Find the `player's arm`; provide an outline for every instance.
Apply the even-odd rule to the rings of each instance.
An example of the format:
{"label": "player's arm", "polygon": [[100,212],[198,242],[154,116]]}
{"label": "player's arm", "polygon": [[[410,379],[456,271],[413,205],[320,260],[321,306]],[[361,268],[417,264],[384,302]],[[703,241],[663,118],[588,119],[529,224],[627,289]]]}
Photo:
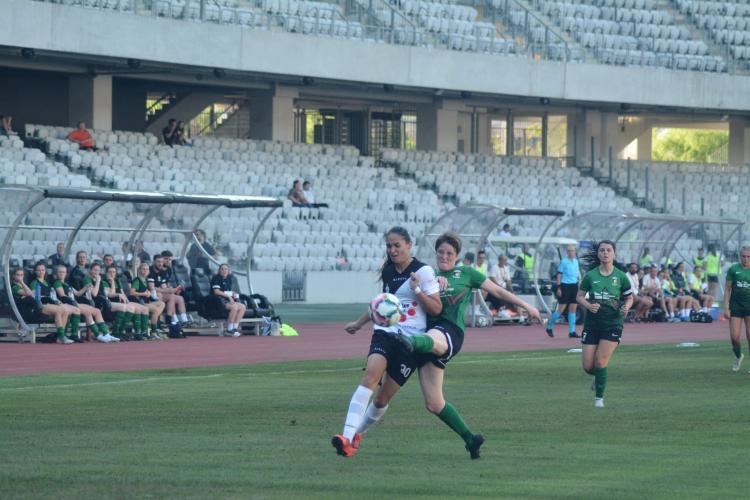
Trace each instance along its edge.
{"label": "player's arm", "polygon": [[723,314],[726,319],[730,319],[731,316],[729,308],[729,304],[731,297],[733,281],[734,278],[732,274],[727,273],[724,290],[723,307]]}
{"label": "player's arm", "polygon": [[353,334],[355,333],[365,325],[371,321],[369,314],[369,312],[365,312],[356,320],[345,325],[345,329],[348,333]]}
{"label": "player's arm", "polygon": [[586,299],[586,295],[590,289],[591,284],[587,274],[583,279],[579,290],[576,296],[576,302],[582,307],[593,314],[596,314],[599,310],[601,306],[600,304],[590,302]]}
{"label": "player's arm", "polygon": [[416,272],[411,274],[410,283],[410,287],[425,310],[426,314],[432,316],[438,316],[442,311],[442,303],[440,299],[440,288],[432,268],[426,266]]}
{"label": "player's arm", "polygon": [[518,297],[498,285],[487,278],[481,285],[481,290],[485,291],[505,302],[513,304],[526,310],[531,318],[541,322],[541,317],[539,311],[532,305],[522,300]]}

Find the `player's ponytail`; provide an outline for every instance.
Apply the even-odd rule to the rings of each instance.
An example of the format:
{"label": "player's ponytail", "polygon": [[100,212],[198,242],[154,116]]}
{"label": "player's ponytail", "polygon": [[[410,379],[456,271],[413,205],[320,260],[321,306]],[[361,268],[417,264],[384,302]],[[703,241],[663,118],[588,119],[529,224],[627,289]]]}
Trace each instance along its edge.
{"label": "player's ponytail", "polygon": [[[616,244],[610,240],[601,240],[601,241],[593,243],[591,250],[590,250],[580,258],[581,263],[583,263],[584,269],[588,271],[598,267],[601,263],[598,256],[598,251],[601,244],[606,244],[611,245],[616,254]],[[626,268],[623,264],[615,260],[613,263],[616,268],[624,271]]]}
{"label": "player's ponytail", "polygon": [[[412,240],[410,235],[408,231],[404,228],[400,226],[394,226],[385,233],[383,237],[386,242],[389,235],[394,234],[402,237],[407,244],[411,244]],[[379,281],[383,281],[384,272],[388,269],[394,265],[390,258],[390,254],[386,251],[386,257],[384,262],[379,271]]]}

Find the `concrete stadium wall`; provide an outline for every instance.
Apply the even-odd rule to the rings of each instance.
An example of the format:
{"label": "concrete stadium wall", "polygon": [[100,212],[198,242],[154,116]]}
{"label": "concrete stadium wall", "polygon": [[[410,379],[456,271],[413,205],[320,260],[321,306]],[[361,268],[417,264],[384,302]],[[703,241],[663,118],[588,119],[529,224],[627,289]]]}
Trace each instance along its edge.
{"label": "concrete stadium wall", "polygon": [[14,128],[17,132],[22,132],[21,127],[24,123],[45,124],[49,125],[64,126],[69,124],[69,79],[66,75],[44,72],[26,72],[22,74],[12,71],[0,71],[0,113],[13,116]]}
{"label": "concrete stadium wall", "polygon": [[538,61],[523,57],[459,53],[446,50],[411,47],[244,29],[232,26],[169,20],[20,0],[5,0],[0,18],[0,45],[23,47],[67,53],[142,59],[160,62],[284,75],[299,75],[353,81],[388,83],[394,85],[524,96],[542,96],[554,99],[595,102],[644,104],[720,110],[750,110],[750,77],[659,69]]}
{"label": "concrete stadium wall", "polygon": [[[308,272],[306,284],[306,303],[313,304],[367,303],[380,292],[381,286],[373,272],[353,272],[331,271],[327,272]],[[282,303],[282,272],[257,271],[252,273],[253,286],[256,292],[265,295],[274,303]]]}

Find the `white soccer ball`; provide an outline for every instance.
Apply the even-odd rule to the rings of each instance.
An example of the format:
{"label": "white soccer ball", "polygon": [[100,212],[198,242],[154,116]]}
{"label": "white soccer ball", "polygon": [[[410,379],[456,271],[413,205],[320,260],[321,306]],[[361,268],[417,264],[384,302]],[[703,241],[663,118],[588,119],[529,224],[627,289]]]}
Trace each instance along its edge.
{"label": "white soccer ball", "polygon": [[376,325],[387,327],[397,324],[402,318],[403,312],[400,300],[395,295],[388,293],[382,293],[377,296],[371,301],[370,310],[370,317]]}

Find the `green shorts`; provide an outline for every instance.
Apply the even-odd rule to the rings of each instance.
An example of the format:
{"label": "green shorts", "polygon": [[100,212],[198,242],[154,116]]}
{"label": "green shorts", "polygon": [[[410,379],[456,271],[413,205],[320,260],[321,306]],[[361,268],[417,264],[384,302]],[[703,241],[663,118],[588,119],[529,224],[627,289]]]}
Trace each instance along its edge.
{"label": "green shorts", "polygon": [[731,317],[744,318],[750,316],[750,305],[746,305],[736,304],[730,301],[729,308]]}
{"label": "green shorts", "polygon": [[585,345],[598,345],[601,340],[605,340],[619,343],[622,335],[622,328],[598,329],[597,330],[584,328],[582,332],[582,338],[581,343]]}

